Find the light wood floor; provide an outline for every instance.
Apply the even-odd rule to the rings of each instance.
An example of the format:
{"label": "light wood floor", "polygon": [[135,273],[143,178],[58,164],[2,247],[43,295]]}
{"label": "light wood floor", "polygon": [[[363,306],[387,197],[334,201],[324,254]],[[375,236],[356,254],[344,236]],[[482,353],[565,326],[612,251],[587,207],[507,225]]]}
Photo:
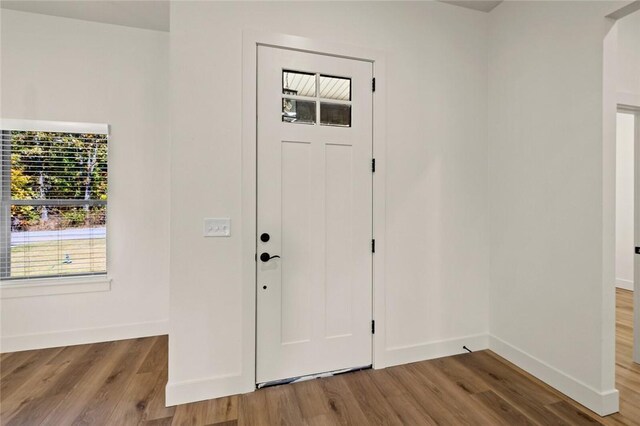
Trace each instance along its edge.
{"label": "light wood floor", "polygon": [[0,423],[4,425],[69,425],[73,424],[120,425],[225,425],[246,424],[277,425],[367,424],[450,425],[474,424],[493,425],[640,424],[640,366],[631,363],[631,335],[632,305],[630,292],[618,291],[618,321],[617,386],[621,393],[621,413],[602,419],[488,351],[484,351],[378,370],[370,370],[260,390],[249,394],[166,408],[164,404],[164,388],[167,376],[167,337],[157,337],[5,354],[1,356]]}

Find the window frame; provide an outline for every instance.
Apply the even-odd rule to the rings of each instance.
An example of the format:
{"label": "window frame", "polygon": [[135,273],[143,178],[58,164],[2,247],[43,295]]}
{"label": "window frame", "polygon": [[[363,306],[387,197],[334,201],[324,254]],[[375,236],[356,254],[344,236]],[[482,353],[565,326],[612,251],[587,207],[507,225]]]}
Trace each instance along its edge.
{"label": "window frame", "polygon": [[[51,294],[74,293],[92,291],[109,291],[111,281],[107,275],[109,270],[108,259],[108,237],[107,241],[107,268],[106,272],[54,276],[10,277],[11,239],[11,220],[4,220],[11,217],[11,184],[3,186],[0,195],[0,234],[2,243],[0,243],[0,298],[8,298]],[[0,132],[3,137],[10,131],[32,131],[60,133],[78,133],[106,135],[108,145],[110,136],[110,128],[109,124],[95,123],[70,122],[16,119],[4,119],[0,120]],[[11,170],[11,144],[1,143],[0,147],[2,158],[0,165],[0,172],[3,182],[10,182]],[[92,201],[88,204],[102,204],[108,207],[108,201],[104,202]],[[87,204],[87,200],[81,200],[80,204]],[[42,203],[38,200],[34,204]],[[76,204],[70,201],[69,204]]]}

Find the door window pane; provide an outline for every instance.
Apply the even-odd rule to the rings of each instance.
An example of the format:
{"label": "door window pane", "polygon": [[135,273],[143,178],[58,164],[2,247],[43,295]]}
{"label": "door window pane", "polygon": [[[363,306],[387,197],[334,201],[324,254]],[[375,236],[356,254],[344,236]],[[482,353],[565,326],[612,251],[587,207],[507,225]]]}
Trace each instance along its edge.
{"label": "door window pane", "polygon": [[328,103],[322,102],[320,106],[320,124],[325,125],[347,127],[351,127],[351,105]]}
{"label": "door window pane", "polygon": [[286,98],[282,98],[282,122],[308,124],[315,124],[316,120],[316,101],[305,101]]}
{"label": "door window pane", "polygon": [[282,93],[285,95],[291,95],[315,97],[316,95],[316,75],[311,73],[307,73],[284,70],[283,73],[283,80],[282,85],[283,89]]}
{"label": "door window pane", "polygon": [[348,101],[351,100],[351,80],[352,79],[321,75],[320,78],[320,92],[319,96],[322,98]]}

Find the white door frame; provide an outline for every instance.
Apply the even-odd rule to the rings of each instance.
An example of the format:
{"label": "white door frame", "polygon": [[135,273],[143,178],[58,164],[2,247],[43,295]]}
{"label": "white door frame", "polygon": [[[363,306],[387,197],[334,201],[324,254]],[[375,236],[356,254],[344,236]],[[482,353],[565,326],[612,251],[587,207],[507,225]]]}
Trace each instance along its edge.
{"label": "white door frame", "polygon": [[[634,287],[633,310],[634,314],[633,335],[633,357],[635,363],[640,363],[640,270],[635,270],[640,268],[635,268],[635,258],[634,261]],[[640,102],[634,107],[635,123],[635,129],[634,152],[635,159],[634,170],[634,198],[640,193],[640,188],[636,188],[637,177],[640,173]],[[635,236],[634,240],[635,246],[640,246],[640,215],[639,200],[634,200],[635,207],[634,218],[634,230]]]}
{"label": "white door frame", "polygon": [[282,48],[351,59],[363,60],[373,63],[373,76],[376,80],[376,89],[373,95],[373,155],[376,160],[376,169],[373,175],[373,236],[376,240],[376,251],[373,257],[373,317],[376,326],[372,350],[373,368],[385,368],[384,352],[385,318],[384,310],[385,206],[386,133],[386,79],[385,73],[386,63],[384,54],[378,51],[363,48],[288,35],[247,30],[243,32],[242,119],[242,185],[241,189],[242,259],[242,343],[241,377],[248,382],[243,384],[244,389],[256,389],[256,280],[257,190],[257,50],[260,45]]}
{"label": "white door frame", "polygon": [[[640,157],[640,98],[636,99],[626,94],[618,93],[618,105],[617,112],[620,112],[634,115],[635,119],[634,152],[635,159],[634,166],[634,198],[637,198],[634,202],[634,244],[636,247],[640,246],[640,208],[640,204],[636,194],[640,192],[636,184],[638,175],[640,174],[640,163],[638,160]],[[640,364],[640,269],[635,267],[635,258],[639,254],[634,254],[634,281],[633,310],[634,314],[633,335],[633,361]]]}

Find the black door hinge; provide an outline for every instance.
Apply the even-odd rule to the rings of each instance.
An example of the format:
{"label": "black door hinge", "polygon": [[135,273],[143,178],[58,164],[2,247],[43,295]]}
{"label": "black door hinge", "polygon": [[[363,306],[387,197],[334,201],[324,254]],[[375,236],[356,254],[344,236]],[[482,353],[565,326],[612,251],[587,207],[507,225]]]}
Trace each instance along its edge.
{"label": "black door hinge", "polygon": [[375,172],[376,168],[376,161],[374,157],[372,160],[372,172]]}
{"label": "black door hinge", "polygon": [[372,334],[375,334],[375,320],[372,320],[371,323],[371,330]]}
{"label": "black door hinge", "polygon": [[376,78],[372,78],[372,92],[375,92],[376,90]]}
{"label": "black door hinge", "polygon": [[372,239],[372,253],[375,253],[375,239]]}

